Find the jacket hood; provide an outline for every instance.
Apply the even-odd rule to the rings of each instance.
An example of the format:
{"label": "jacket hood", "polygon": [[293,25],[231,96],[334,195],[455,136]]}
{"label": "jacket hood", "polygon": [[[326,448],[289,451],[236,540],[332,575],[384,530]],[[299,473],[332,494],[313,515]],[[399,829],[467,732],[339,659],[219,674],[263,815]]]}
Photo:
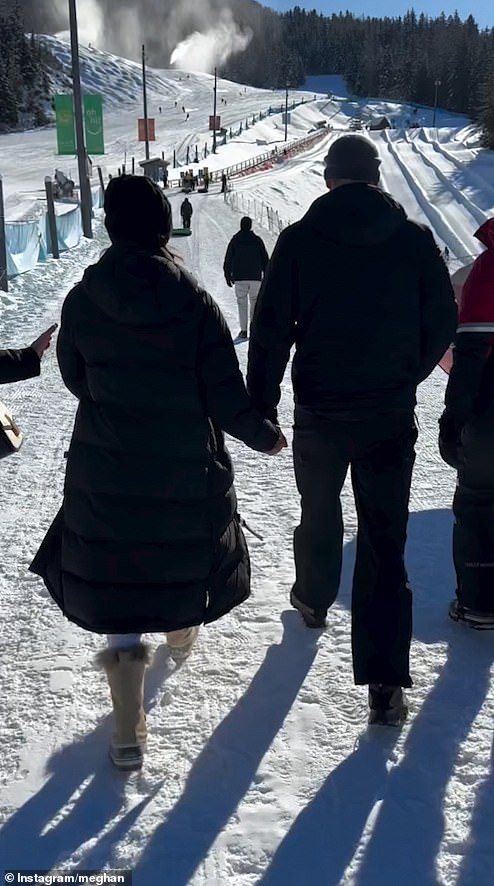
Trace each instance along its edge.
{"label": "jacket hood", "polygon": [[252,229],[248,230],[243,230],[241,229],[233,236],[237,239],[250,239],[254,238],[257,239],[257,235],[255,233]]}
{"label": "jacket hood", "polygon": [[480,242],[488,248],[494,248],[494,218],[490,218],[476,231],[475,236]]}
{"label": "jacket hood", "polygon": [[305,216],[306,223],[330,241],[352,246],[369,246],[387,241],[408,219],[403,207],[390,196],[377,187],[363,183],[352,183],[339,187],[315,201]]}
{"label": "jacket hood", "polygon": [[178,297],[180,281],[184,273],[178,266],[172,253],[165,249],[157,253],[141,250],[131,245],[119,244],[111,247],[103,254],[98,263],[88,268],[84,273],[82,284],[88,296],[98,308],[115,321],[123,324],[136,325],[160,324],[167,321],[180,310],[183,300]]}

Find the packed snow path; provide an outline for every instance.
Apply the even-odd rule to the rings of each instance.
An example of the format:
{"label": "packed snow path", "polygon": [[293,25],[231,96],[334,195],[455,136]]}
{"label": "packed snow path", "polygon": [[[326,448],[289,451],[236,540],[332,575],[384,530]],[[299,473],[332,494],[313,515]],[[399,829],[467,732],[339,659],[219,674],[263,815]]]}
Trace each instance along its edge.
{"label": "packed snow path", "polygon": [[[416,601],[410,721],[402,731],[366,729],[366,691],[352,686],[349,615],[351,570],[356,523],[350,489],[343,492],[346,528],[345,571],[340,597],[323,634],[308,632],[287,603],[293,575],[291,536],[299,511],[290,454],[268,460],[232,441],[241,511],[265,541],[250,540],[253,565],[253,599],[222,621],[203,630],[195,655],[180,669],[171,664],[161,637],[150,637],[157,651],[147,677],[146,696],[150,734],[148,755],[142,774],[126,779],[112,770],[106,756],[110,733],[108,688],[91,661],[102,642],[65,622],[27,567],[61,500],[65,457],[76,403],[62,386],[53,352],[45,362],[42,379],[4,388],[1,395],[13,408],[28,436],[21,457],[2,462],[0,602],[3,620],[0,668],[2,764],[0,856],[4,868],[134,868],[134,886],[231,886],[489,886],[494,878],[493,684],[494,636],[463,631],[447,621],[446,610],[454,588],[450,549],[453,473],[440,461],[436,444],[437,420],[442,408],[445,381],[439,369],[420,389],[420,435],[412,495],[408,564]],[[16,279],[1,303],[0,340],[4,345],[25,343],[58,316],[64,295],[87,263],[96,259],[105,242],[100,223],[95,240],[39,270]],[[225,248],[239,221],[217,194],[194,195],[193,237],[175,243],[196,275],[221,304],[233,332],[238,329],[233,291],[224,285],[221,269]],[[315,175],[306,190],[307,170],[301,157],[297,205],[291,205],[290,217],[297,217],[322,188]],[[255,177],[261,193],[276,187],[286,200],[283,172]],[[291,437],[291,392],[287,376],[281,408],[282,423]],[[397,198],[415,199],[402,175]],[[241,344],[237,352],[244,370],[247,348]],[[171,197],[177,217],[179,195]]]}

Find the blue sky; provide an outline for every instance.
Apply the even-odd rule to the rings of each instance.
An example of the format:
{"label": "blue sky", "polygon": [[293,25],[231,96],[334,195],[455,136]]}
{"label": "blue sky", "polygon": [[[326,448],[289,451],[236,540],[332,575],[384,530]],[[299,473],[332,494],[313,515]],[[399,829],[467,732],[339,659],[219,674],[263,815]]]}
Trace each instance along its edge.
{"label": "blue sky", "polygon": [[315,8],[324,13],[338,12],[340,9],[349,10],[357,15],[390,16],[402,15],[413,6],[417,12],[423,12],[433,16],[438,15],[443,11],[447,14],[453,14],[456,9],[461,17],[465,18],[472,14],[481,26],[494,26],[494,0],[446,0],[404,0],[333,0],[312,0],[308,2],[292,0],[262,0],[263,4],[279,10],[289,9],[296,5],[308,9]]}

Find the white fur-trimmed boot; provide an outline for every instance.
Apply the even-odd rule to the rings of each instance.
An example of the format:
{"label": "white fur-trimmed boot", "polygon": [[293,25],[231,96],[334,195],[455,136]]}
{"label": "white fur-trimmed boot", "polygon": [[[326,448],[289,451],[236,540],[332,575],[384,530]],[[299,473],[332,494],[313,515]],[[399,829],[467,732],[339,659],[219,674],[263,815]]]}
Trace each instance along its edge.
{"label": "white fur-trimmed boot", "polygon": [[171,657],[177,664],[183,662],[189,657],[198,637],[199,631],[199,627],[196,626],[167,633],[167,644],[169,648]]}
{"label": "white fur-trimmed boot", "polygon": [[110,758],[117,768],[127,771],[141,769],[147,736],[146,721],[143,705],[143,694],[145,670],[151,659],[150,647],[143,643],[139,643],[126,649],[110,648],[101,651],[96,658],[96,664],[105,670],[109,684],[113,706],[113,725],[112,742],[110,748]]}

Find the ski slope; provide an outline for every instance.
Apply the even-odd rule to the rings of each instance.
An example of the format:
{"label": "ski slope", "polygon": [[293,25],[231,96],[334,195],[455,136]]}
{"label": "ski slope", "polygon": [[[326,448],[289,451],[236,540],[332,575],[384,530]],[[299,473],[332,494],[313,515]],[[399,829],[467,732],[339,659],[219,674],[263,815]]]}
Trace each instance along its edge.
{"label": "ski slope", "polygon": [[[260,456],[232,441],[241,513],[265,540],[250,539],[253,567],[253,599],[221,622],[204,629],[195,654],[180,669],[173,666],[160,636],[148,637],[157,651],[145,685],[150,745],[143,773],[126,779],[113,771],[105,756],[110,730],[108,689],[91,662],[102,641],[65,622],[27,567],[61,501],[65,460],[76,404],[61,382],[53,352],[45,361],[41,380],[5,387],[2,392],[28,435],[21,457],[2,461],[0,595],[3,640],[0,650],[1,744],[0,823],[0,868],[134,869],[134,886],[431,886],[490,886],[494,881],[494,746],[494,635],[462,631],[445,616],[455,586],[450,551],[454,473],[440,460],[435,439],[446,379],[438,369],[419,390],[420,438],[412,491],[408,562],[415,603],[410,720],[402,731],[366,729],[366,692],[352,685],[349,606],[356,519],[349,485],[342,494],[345,520],[344,578],[326,633],[309,633],[287,603],[293,572],[291,536],[300,514],[289,451],[276,460]],[[427,129],[412,141],[398,134],[372,134],[383,158],[383,182],[412,216],[432,226],[440,243],[452,249],[452,262],[462,263],[462,251],[478,249],[472,235],[481,214],[494,212],[494,196],[487,171],[492,158],[454,142],[454,135],[436,143]],[[58,316],[66,292],[107,243],[101,221],[97,220],[94,240],[12,281],[9,294],[0,294],[0,341],[2,345],[26,343]],[[190,268],[220,303],[234,334],[238,328],[233,292],[222,280],[225,246],[240,222],[214,188],[208,195],[193,194],[193,237],[175,243]],[[298,218],[323,191],[322,158],[336,132],[314,149],[273,169],[237,180],[237,195],[255,207],[267,202],[286,223]],[[43,157],[50,131],[17,135],[17,180],[30,174],[33,155]],[[287,373],[279,415],[290,438],[292,418],[291,387]],[[121,112],[107,128],[110,141],[133,136]],[[204,119],[209,106],[197,97],[198,115]],[[236,351],[245,370],[246,345]],[[174,215],[182,196],[171,192]],[[276,240],[261,230],[271,251]]]}

